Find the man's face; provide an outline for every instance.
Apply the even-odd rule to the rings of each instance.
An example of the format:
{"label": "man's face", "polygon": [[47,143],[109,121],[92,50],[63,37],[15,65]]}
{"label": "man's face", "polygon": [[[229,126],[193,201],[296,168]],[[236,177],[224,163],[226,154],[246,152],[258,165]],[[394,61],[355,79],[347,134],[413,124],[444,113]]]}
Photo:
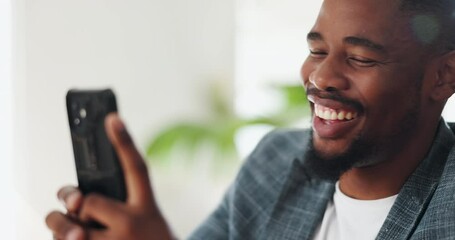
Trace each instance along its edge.
{"label": "man's face", "polygon": [[368,153],[360,154],[364,159],[354,160],[358,162],[375,163],[376,159],[391,156],[406,140],[411,138],[414,129],[418,124],[422,116],[420,108],[423,97],[420,90],[427,62],[422,60],[427,53],[420,43],[414,37],[410,17],[406,17],[399,9],[399,0],[325,0],[316,23],[308,35],[310,54],[302,67],[301,73],[306,91],[310,100],[313,113],[313,147],[319,156],[328,161],[351,152],[362,152],[357,148],[369,146],[368,151],[375,147],[375,156],[369,156]]}

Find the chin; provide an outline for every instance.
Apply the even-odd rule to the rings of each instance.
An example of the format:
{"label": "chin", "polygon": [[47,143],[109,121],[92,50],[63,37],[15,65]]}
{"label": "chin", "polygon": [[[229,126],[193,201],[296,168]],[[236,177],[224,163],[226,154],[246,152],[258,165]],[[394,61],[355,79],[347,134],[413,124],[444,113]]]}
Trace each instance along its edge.
{"label": "chin", "polygon": [[325,139],[321,138],[315,133],[313,133],[313,142],[312,142],[314,149],[318,154],[320,156],[325,159],[329,159],[336,158],[345,154],[348,152],[352,144],[355,140],[341,139]]}
{"label": "chin", "polygon": [[316,177],[331,180],[336,180],[345,172],[353,168],[371,165],[372,159],[377,159],[376,156],[377,151],[376,144],[366,139],[360,134],[349,139],[323,139],[313,132],[311,135],[311,140],[304,157],[304,163]]}

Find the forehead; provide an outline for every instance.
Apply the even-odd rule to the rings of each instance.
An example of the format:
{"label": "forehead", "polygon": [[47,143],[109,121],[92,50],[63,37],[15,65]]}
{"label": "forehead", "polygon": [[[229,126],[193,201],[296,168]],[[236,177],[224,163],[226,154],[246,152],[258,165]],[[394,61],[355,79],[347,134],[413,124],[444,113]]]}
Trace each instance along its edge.
{"label": "forehead", "polygon": [[317,32],[322,34],[324,38],[331,37],[334,39],[341,39],[347,36],[356,36],[368,38],[380,43],[386,46],[395,43],[412,40],[413,36],[411,29],[409,17],[405,13],[400,10],[400,0],[325,0],[322,6],[317,20],[311,32]]}

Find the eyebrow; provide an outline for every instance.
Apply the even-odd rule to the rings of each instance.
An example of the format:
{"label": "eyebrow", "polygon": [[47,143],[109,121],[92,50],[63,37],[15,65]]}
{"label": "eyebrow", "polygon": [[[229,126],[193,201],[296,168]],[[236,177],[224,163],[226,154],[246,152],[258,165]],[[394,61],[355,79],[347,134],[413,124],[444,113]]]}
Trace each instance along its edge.
{"label": "eyebrow", "polygon": [[[351,36],[344,38],[344,42],[350,45],[359,46],[364,47],[377,52],[384,52],[386,48],[382,45],[374,42],[373,41],[366,38],[353,36]],[[317,32],[311,32],[307,34],[307,40],[310,41],[322,41],[324,40],[323,35]]]}
{"label": "eyebrow", "polygon": [[310,41],[310,40],[313,41],[322,41],[323,39],[322,35],[320,33],[316,32],[309,32],[307,35],[307,40]]}
{"label": "eyebrow", "polygon": [[346,37],[344,40],[345,43],[352,45],[358,46],[362,46],[370,49],[376,51],[383,52],[385,48],[384,47],[384,46],[374,42],[366,38],[358,37]]}

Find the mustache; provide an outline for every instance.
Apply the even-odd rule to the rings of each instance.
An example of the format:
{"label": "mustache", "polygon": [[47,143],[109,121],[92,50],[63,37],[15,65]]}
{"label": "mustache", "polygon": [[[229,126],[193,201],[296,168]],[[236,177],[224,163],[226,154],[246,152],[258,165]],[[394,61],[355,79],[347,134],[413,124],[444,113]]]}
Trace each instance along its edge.
{"label": "mustache", "polygon": [[363,108],[362,104],[357,101],[343,96],[337,91],[321,91],[314,87],[309,87],[306,92],[307,96],[308,96],[312,95],[322,99],[328,99],[336,101],[353,108],[354,109],[359,112],[360,112],[364,109]]}

